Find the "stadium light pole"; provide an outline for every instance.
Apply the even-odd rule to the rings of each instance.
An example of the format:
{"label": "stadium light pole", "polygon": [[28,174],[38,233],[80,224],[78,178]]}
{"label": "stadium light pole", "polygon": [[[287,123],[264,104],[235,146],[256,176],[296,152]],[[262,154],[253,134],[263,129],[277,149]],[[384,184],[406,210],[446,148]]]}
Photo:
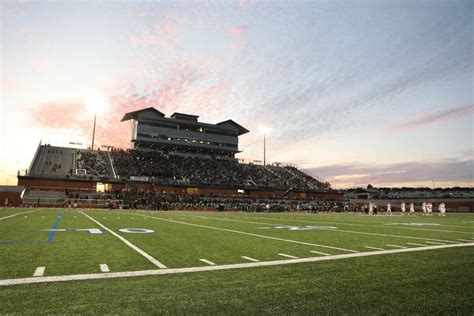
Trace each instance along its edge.
{"label": "stadium light pole", "polygon": [[93,128],[92,139],[91,150],[94,150],[95,139],[96,125],[97,114],[99,114],[105,112],[107,107],[106,101],[104,97],[94,97],[87,100],[86,101],[86,105],[89,112],[94,114],[94,119]]}
{"label": "stadium light pole", "polygon": [[266,127],[262,125],[260,125],[259,128],[260,132],[264,133],[263,134],[263,164],[265,167],[266,163],[266,135],[270,133],[271,132],[271,128]]}
{"label": "stadium light pole", "polygon": [[94,150],[95,133],[96,127],[96,118],[97,114],[95,111],[94,116],[93,132],[92,137],[92,144],[91,149]]}

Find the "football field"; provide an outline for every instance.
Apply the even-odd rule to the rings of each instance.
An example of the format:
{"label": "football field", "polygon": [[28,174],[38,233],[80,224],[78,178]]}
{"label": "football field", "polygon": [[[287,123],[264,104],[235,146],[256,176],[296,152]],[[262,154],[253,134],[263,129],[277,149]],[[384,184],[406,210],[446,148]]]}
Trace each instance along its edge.
{"label": "football field", "polygon": [[2,209],[0,215],[0,313],[230,313],[431,313],[474,314],[474,214],[449,214],[445,217],[402,216],[398,214],[370,216],[354,214],[254,213],[232,212],[163,212],[116,210]]}

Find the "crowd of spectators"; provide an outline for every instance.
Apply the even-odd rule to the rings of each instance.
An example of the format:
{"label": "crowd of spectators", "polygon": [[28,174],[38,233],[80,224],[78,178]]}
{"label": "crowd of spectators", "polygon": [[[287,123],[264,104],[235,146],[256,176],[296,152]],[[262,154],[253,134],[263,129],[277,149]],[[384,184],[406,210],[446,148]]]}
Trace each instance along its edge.
{"label": "crowd of spectators", "polygon": [[110,192],[99,193],[93,192],[66,192],[66,197],[62,201],[65,205],[74,203],[95,204],[104,204],[110,208],[140,209],[155,210],[217,210],[236,211],[259,212],[309,212],[313,213],[324,212],[340,212],[355,211],[356,207],[347,202],[335,201],[323,201],[311,199],[292,199],[284,197],[261,197],[235,196],[210,196],[196,195],[179,192],[156,192],[152,190],[145,190],[133,188],[127,188],[122,190],[117,190]]}
{"label": "crowd of spectators", "polygon": [[270,188],[309,190],[322,190],[330,188],[329,184],[321,182],[293,167],[267,166],[240,163],[236,160],[228,159],[189,157],[178,155],[170,155],[154,151],[130,150],[116,150],[111,152],[113,163],[118,178],[128,178],[132,176],[148,177],[157,183],[166,184],[197,185],[221,187],[243,188],[247,187]]}
{"label": "crowd of spectators", "polygon": [[92,176],[104,177],[108,177],[110,174],[109,166],[107,162],[107,158],[105,153],[100,151],[80,150],[76,150],[76,161],[77,169],[82,169],[86,170],[86,174]]}

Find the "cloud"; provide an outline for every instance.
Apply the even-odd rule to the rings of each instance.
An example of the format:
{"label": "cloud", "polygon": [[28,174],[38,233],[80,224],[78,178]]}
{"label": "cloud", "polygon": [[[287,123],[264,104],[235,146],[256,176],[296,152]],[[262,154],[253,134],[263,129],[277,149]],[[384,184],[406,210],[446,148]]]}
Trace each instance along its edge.
{"label": "cloud", "polygon": [[[148,80],[138,85],[132,83],[114,87],[107,95],[109,106],[108,112],[98,117],[96,137],[98,143],[120,147],[129,147],[131,128],[129,122],[119,122],[125,113],[149,107],[154,107],[167,115],[177,112],[191,113],[203,116],[209,115],[202,120],[217,120],[221,114],[221,120],[227,117],[222,113],[228,107],[228,101],[224,98],[232,87],[227,83],[214,80],[212,74],[213,63],[207,59],[197,58],[181,58],[177,57],[173,62],[163,63],[160,68],[159,77],[150,76],[150,67],[147,68]],[[82,132],[87,135],[91,132],[86,129]],[[141,70],[137,69],[137,76],[141,76]]]}
{"label": "cloud", "polygon": [[474,185],[474,160],[471,155],[466,157],[445,159],[434,161],[417,161],[401,163],[387,164],[363,164],[359,163],[331,165],[327,166],[309,169],[310,172],[322,178],[326,179],[331,183],[338,187],[342,186],[351,187],[355,184],[364,186],[368,184],[379,186],[398,186],[417,183],[432,186],[432,178],[439,185],[457,182]]}
{"label": "cloud", "polygon": [[[181,26],[187,19],[184,15],[179,14],[175,12],[169,12],[165,17],[163,22],[159,22],[155,23],[151,29],[146,31],[139,35],[132,35],[129,37],[130,43],[134,46],[150,46],[159,45],[171,49],[175,49],[177,46],[176,42]],[[140,16],[146,16],[141,13],[140,12]]]}
{"label": "cloud", "polygon": [[470,115],[472,117],[474,113],[474,105],[468,105],[460,106],[439,111],[425,115],[422,115],[417,118],[407,121],[408,122],[399,123],[392,127],[392,129],[399,130],[403,130],[408,129],[412,130],[424,127],[424,126],[440,122],[443,122],[451,120],[462,117],[466,115]]}
{"label": "cloud", "polygon": [[43,103],[37,106],[32,113],[32,118],[35,124],[47,128],[76,128],[81,125],[80,115],[85,110],[85,106],[81,102],[73,101],[52,101],[54,102]]}
{"label": "cloud", "polygon": [[230,29],[231,34],[232,33],[241,36],[239,35],[244,35],[248,30],[248,26],[237,26]]}

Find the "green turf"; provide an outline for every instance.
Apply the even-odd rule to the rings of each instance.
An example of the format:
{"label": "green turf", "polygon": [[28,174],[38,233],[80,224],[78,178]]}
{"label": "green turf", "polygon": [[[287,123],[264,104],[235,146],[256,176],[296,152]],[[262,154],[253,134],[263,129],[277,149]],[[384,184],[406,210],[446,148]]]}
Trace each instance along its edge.
{"label": "green turf", "polygon": [[0,313],[72,313],[97,314],[110,313],[133,314],[286,314],[290,313],[303,314],[409,314],[472,315],[474,311],[472,296],[474,292],[473,248],[462,248],[343,260],[337,261],[272,267],[197,273],[193,274],[75,282],[6,287],[0,290]]}
{"label": "green turf", "polygon": [[[348,259],[333,261],[228,271],[202,272],[192,274],[13,286],[0,288],[1,312],[31,313],[35,310],[47,313],[75,312],[88,313],[150,313],[154,312],[187,313],[364,313],[389,314],[412,313],[472,314],[473,304],[469,302],[473,291],[474,246],[468,247]],[[474,242],[474,214],[450,214],[446,217],[364,216],[357,214],[314,214],[218,212],[162,212],[85,210],[86,214],[129,241],[170,268],[207,266],[201,259],[207,259],[219,265],[248,262],[242,255],[264,261],[283,260],[281,253],[303,258],[321,256],[309,251],[316,251],[331,254],[344,254],[373,251],[365,246],[397,250],[389,244],[411,248],[413,242],[428,246],[435,242],[447,244]],[[36,267],[46,266],[45,276],[100,273],[99,265],[106,263],[112,272],[158,269],[155,265],[110,233],[90,234],[72,230],[101,227],[79,211],[65,210],[59,219],[60,209],[44,209],[28,213],[31,209],[1,209],[0,218],[15,214],[19,215],[0,220],[0,279],[9,279],[31,277]],[[306,225],[333,226],[338,229],[312,230],[292,230],[274,229],[273,226],[302,226]],[[118,231],[122,228],[141,228],[155,230],[153,234],[131,234]],[[389,226],[394,223],[433,223],[437,226]],[[65,232],[56,232],[52,238],[49,231],[57,221],[59,229],[69,229]],[[21,296],[32,298],[22,301]]]}

